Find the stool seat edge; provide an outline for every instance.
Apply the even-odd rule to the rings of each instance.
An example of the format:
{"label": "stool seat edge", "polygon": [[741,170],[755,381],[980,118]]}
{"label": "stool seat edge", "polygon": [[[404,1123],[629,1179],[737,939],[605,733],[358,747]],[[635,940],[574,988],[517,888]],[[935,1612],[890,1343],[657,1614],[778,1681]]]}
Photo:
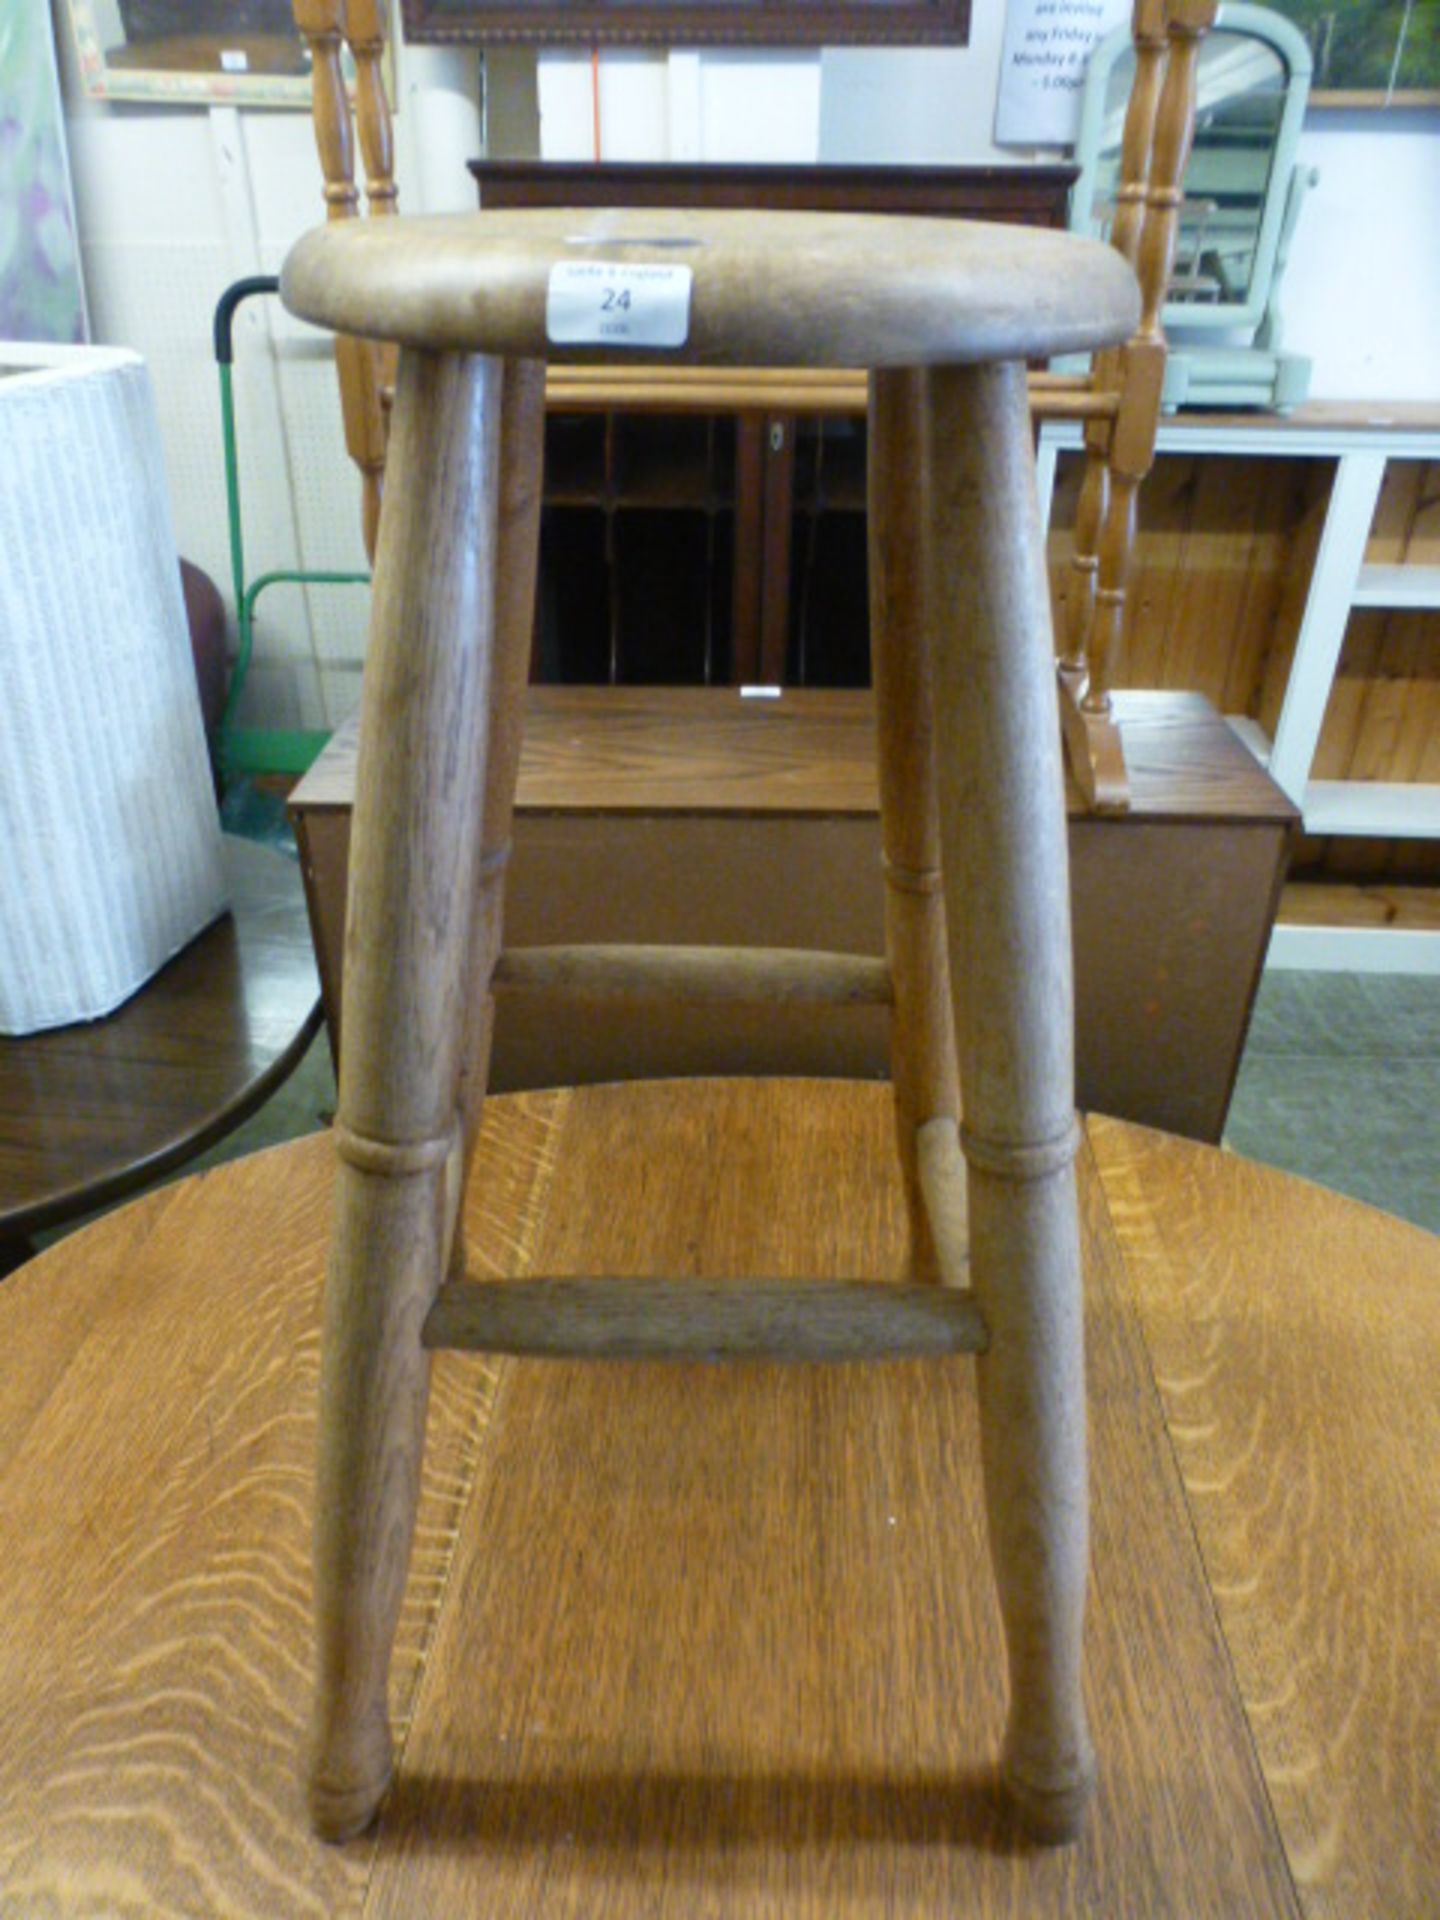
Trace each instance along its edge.
{"label": "stool seat edge", "polygon": [[[280,292],[291,313],[334,330],[421,348],[584,363],[650,362],[748,367],[891,367],[1033,359],[1116,344],[1132,333],[1140,315],[1135,275],[1111,246],[1068,233],[948,219],[863,214],[649,209],[510,209],[486,213],[330,223],[303,236],[284,263]],[[683,345],[558,344],[547,337],[547,295],[553,268],[575,260],[632,269],[688,267],[692,276]]]}

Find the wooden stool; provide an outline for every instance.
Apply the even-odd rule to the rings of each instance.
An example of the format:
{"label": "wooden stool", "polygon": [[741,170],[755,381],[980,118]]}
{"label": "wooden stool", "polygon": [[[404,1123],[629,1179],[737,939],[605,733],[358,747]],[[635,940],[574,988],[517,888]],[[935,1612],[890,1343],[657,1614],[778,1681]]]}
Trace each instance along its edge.
{"label": "wooden stool", "polygon": [[[1026,400],[1025,360],[1117,342],[1136,324],[1136,284],[1113,249],[1068,235],[900,218],[671,212],[523,213],[336,224],[302,239],[283,270],[287,306],[341,332],[400,342],[401,354],[365,685],[349,897],[335,1218],[325,1312],[316,1527],[318,1675],[310,1809],[318,1832],[338,1840],[369,1823],[390,1781],[387,1669],[411,1546],[431,1347],[453,1346],[538,1354],[811,1359],[975,1351],[979,1362],[987,1514],[1012,1682],[1003,1778],[1032,1830],[1059,1839],[1076,1831],[1094,1771],[1079,1682],[1087,1542],[1068,897],[1053,648]],[[888,958],[644,948],[500,952],[501,898],[532,625],[545,358],[612,360],[639,355],[709,364],[866,366],[871,372],[871,594],[880,742]],[[483,1101],[495,993],[559,989],[602,995],[674,992],[724,1005],[768,997],[892,1003],[895,1105],[914,1247],[914,1283],[616,1280],[467,1281],[454,1224]]]}

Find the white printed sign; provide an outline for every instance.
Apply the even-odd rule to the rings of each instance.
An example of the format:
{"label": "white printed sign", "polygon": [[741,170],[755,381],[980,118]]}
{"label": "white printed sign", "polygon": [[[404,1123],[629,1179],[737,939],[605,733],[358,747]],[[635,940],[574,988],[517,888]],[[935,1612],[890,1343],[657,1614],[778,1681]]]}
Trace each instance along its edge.
{"label": "white printed sign", "polygon": [[1000,76],[994,137],[997,144],[1056,146],[1074,145],[1078,122],[1080,96],[1090,55],[1098,40],[1130,18],[1131,0],[1009,0]]}
{"label": "white printed sign", "polygon": [[685,266],[633,264],[594,260],[560,262],[552,267],[547,286],[546,327],[548,341],[557,345],[590,345],[625,348],[673,348],[686,344],[693,271]]}

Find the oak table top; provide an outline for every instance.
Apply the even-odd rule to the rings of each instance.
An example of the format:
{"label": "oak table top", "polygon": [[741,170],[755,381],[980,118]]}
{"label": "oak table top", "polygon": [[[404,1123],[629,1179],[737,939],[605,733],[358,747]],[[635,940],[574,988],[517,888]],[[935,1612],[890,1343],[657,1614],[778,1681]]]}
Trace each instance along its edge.
{"label": "oak table top", "polygon": [[298,864],[281,853],[227,835],[223,853],[232,909],[190,943],[118,1010],[107,1017],[25,1037],[0,1037],[0,1245],[61,1222],[156,1179],[228,1132],[269,1096],[296,1064],[320,1025],[319,986]]}
{"label": "oak table top", "polygon": [[[1102,1772],[1084,1839],[1071,1851],[1024,1850],[1006,1831],[989,1780],[1002,1717],[998,1624],[983,1545],[972,1365],[966,1361],[718,1369],[437,1358],[426,1485],[394,1679],[399,1781],[377,1831],[340,1850],[309,1838],[297,1760],[307,1699],[308,1537],[318,1307],[332,1147],[319,1135],[151,1193],[50,1250],[0,1287],[0,1914],[142,1915],[824,1916],[1009,1914],[1415,1916],[1440,1910],[1440,1369],[1440,1240],[1236,1156],[1095,1118],[1081,1156],[1094,1499],[1087,1685]],[[725,1081],[599,1087],[492,1100],[467,1214],[494,1273],[898,1274],[902,1211],[886,1089],[862,1083]]]}

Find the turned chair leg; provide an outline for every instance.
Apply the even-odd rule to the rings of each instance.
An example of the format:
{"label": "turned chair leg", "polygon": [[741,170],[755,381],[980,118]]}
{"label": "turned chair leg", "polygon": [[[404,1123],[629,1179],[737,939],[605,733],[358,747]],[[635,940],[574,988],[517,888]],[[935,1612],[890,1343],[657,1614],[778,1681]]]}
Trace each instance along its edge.
{"label": "turned chair leg", "polygon": [[459,1105],[463,1132],[462,1173],[450,1198],[448,1275],[460,1279],[467,1263],[460,1207],[478,1138],[488,1082],[495,1009],[492,980],[502,941],[504,892],[511,847],[514,805],[523,738],[525,691],[529,680],[535,612],[543,464],[545,367],[540,361],[512,361],[505,364],[499,458],[494,661],[491,676],[481,847],[470,935],[461,1060]]}
{"label": "turned chair leg", "polygon": [[325,1839],[356,1834],[372,1819],[391,1777],[388,1672],[413,1535],[428,1390],[428,1362],[420,1330],[442,1276],[448,1195],[458,1189],[463,1133],[457,1115],[461,1010],[479,849],[473,829],[484,791],[493,621],[497,460],[503,363],[470,355],[404,353],[400,365],[366,675],[351,859],[334,1227],[324,1309],[315,1534],[317,1678],[309,1792],[312,1823]]}
{"label": "turned chair leg", "polygon": [[1074,1170],[1073,1026],[1066,839],[1047,582],[1036,508],[1023,367],[1000,365],[934,370],[930,382],[930,589],[937,612],[933,661],[942,859],[950,903],[948,929],[969,1178],[971,1278],[990,1341],[978,1364],[988,1527],[1009,1658],[1010,1710],[1003,1766],[1006,1784],[1032,1831],[1055,1840],[1076,1832],[1093,1780],[1093,1759],[1081,1692],[1081,1643],[1088,1549],[1080,1258]]}
{"label": "turned chair leg", "polygon": [[959,1102],[940,861],[925,553],[925,467],[926,373],[907,368],[872,375],[869,432],[870,601],[885,895],[886,945],[894,995],[890,1048],[895,1117],[915,1276],[965,1285],[964,1202],[957,1133]]}

